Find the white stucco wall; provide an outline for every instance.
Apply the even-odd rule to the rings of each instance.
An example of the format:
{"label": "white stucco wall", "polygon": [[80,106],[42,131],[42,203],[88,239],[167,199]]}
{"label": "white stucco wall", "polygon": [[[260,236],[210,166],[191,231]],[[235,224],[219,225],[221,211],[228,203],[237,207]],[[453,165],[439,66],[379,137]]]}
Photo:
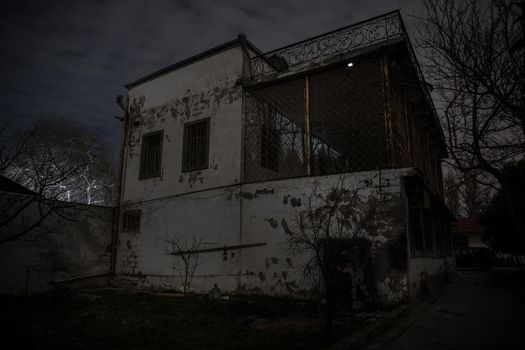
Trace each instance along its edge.
{"label": "white stucco wall", "polygon": [[[242,97],[241,79],[243,68],[243,50],[237,46],[197,61],[133,87],[129,91],[129,113],[131,125],[126,141],[125,164],[122,202],[126,204],[238,183],[241,177]],[[209,169],[182,173],[183,132],[185,123],[210,117]],[[160,177],[139,180],[139,167],[142,135],[159,130],[164,130],[161,171]]]}
{"label": "white stucco wall", "polygon": [[[181,282],[177,270],[173,269],[174,257],[167,254],[168,247],[164,238],[190,238],[193,234],[204,238],[200,249],[217,248],[227,246],[259,244],[257,246],[228,250],[225,255],[223,251],[199,253],[201,262],[195,273],[192,285],[193,290],[203,292],[210,290],[216,282],[223,291],[235,291],[272,294],[305,294],[309,287],[303,283],[302,271],[305,255],[292,254],[286,249],[287,225],[292,225],[291,220],[298,211],[305,210],[305,203],[315,183],[320,194],[327,194],[340,179],[340,175],[291,179],[260,183],[235,185],[135,204],[127,208],[142,209],[142,221],[139,233],[120,232],[117,271],[122,278],[132,280],[139,286],[147,288],[180,288]],[[373,243],[375,273],[377,288],[383,292],[385,301],[391,303],[407,298],[406,271],[392,269],[388,255],[388,243],[404,232],[403,218],[384,217],[378,225],[379,229],[370,236]],[[363,172],[344,175],[346,188],[359,188],[361,198],[375,196],[381,193],[400,199],[401,177],[412,171],[408,169]],[[400,205],[396,202],[395,207],[401,210]]]}

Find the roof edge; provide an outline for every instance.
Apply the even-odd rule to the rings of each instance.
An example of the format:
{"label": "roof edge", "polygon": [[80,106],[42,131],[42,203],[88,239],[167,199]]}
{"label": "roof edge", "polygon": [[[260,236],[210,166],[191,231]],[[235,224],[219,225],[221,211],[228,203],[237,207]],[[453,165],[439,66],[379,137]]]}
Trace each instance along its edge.
{"label": "roof edge", "polygon": [[124,86],[128,90],[134,87],[170,72],[191,64],[195,62],[211,56],[231,48],[245,44],[257,53],[261,52],[258,48],[249,41],[244,34],[239,34],[239,36],[235,39],[209,49],[165,67],[143,77],[124,85]]}

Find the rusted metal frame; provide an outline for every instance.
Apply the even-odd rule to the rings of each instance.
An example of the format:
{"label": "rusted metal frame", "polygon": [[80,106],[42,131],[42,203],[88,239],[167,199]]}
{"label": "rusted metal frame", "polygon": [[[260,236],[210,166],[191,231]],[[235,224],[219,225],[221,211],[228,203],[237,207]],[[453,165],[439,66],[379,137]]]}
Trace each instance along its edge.
{"label": "rusted metal frame", "polygon": [[111,240],[110,274],[116,274],[116,266],[118,237],[120,226],[120,215],[122,208],[122,196],[125,179],[125,174],[124,169],[127,162],[125,157],[126,147],[126,143],[129,131],[129,127],[131,122],[129,116],[129,93],[127,94],[126,107],[122,128],[121,126],[121,140],[119,156],[119,170],[117,183],[118,189],[116,206],[113,212],[113,220]]}
{"label": "rusted metal frame", "polygon": [[396,15],[400,16],[400,10],[394,10],[371,18],[369,18],[340,28],[305,39],[268,52],[263,54],[264,56],[273,54],[290,48],[294,46],[299,45],[315,40],[337,33],[346,30],[379,20],[380,19],[385,19],[391,16]]}
{"label": "rusted metal frame", "polygon": [[[246,121],[247,109],[247,105],[246,96],[247,92],[243,83],[240,88],[241,88],[241,104],[242,108],[241,125],[241,164],[239,178],[241,183],[245,181],[245,166],[246,162],[245,155],[245,149],[246,145],[245,136]],[[241,49],[243,54],[243,61],[242,80],[245,81],[249,79],[253,76],[251,60],[250,53],[247,44],[247,40],[245,35],[239,35],[241,45]]]}
{"label": "rusted metal frame", "polygon": [[[246,180],[246,170],[245,168],[247,163],[246,156],[246,117],[248,112],[247,109],[247,92],[243,84],[241,87],[241,105],[242,109],[241,124],[241,162],[239,178],[240,180],[239,193],[243,193],[243,184]],[[243,81],[247,80],[246,75],[248,79],[252,79],[253,73],[249,50],[247,46],[246,38],[243,34],[242,38],[240,35],[241,43],[241,47],[243,54]],[[239,197],[239,215],[238,238],[239,245],[243,245],[243,202],[242,197]],[[241,286],[242,263],[243,259],[241,250],[238,255],[238,272],[236,277],[237,281],[237,287],[240,288]]]}
{"label": "rusted metal frame", "polygon": [[[306,74],[312,74],[317,72],[321,72],[332,69],[334,67],[346,65],[350,60],[354,62],[358,59],[376,53],[383,48],[406,42],[402,35],[390,37],[384,41],[361,48],[340,53],[334,56],[328,57],[322,60],[322,64],[304,64],[295,66],[291,69],[284,71],[273,71],[268,73],[261,77],[254,76],[250,81],[243,82],[245,87],[253,87],[264,86],[265,83],[271,83],[276,81],[290,79]],[[297,67],[303,67],[298,69]]]}
{"label": "rusted metal frame", "polygon": [[411,126],[409,121],[408,100],[406,94],[403,94],[403,99],[404,113],[405,118],[406,138],[407,148],[410,165],[414,165],[413,153],[412,155],[411,134]]}
{"label": "rusted metal frame", "polygon": [[386,143],[387,161],[389,169],[394,166],[394,153],[392,129],[392,116],[391,114],[392,104],[391,87],[389,75],[389,69],[388,56],[384,50],[381,60],[381,68],[383,85],[384,107],[385,121]]}
{"label": "rusted metal frame", "polygon": [[[317,134],[312,130],[310,113],[308,113],[309,117],[310,135],[310,150],[313,150],[313,136],[334,150],[340,153],[345,153],[344,149],[340,149],[329,142],[325,141],[324,137]],[[306,165],[306,157],[305,153],[307,148],[305,143],[307,138],[306,137],[306,124],[302,127],[298,124],[291,118],[286,115],[287,114],[282,113],[282,115],[292,123],[297,126],[302,130],[302,139],[301,141],[302,145],[302,149],[303,161]],[[280,112],[280,108],[283,104],[276,104],[264,97],[255,97],[256,100],[259,99],[271,109]],[[304,79],[309,81],[309,75],[304,74]],[[309,96],[307,100],[310,100]],[[310,84],[308,82],[308,87]],[[305,119],[302,120],[305,122]]]}
{"label": "rusted metal frame", "polygon": [[408,115],[407,98],[405,93],[401,91],[399,85],[395,85],[395,99],[397,107],[398,113],[395,114],[397,118],[395,126],[396,126],[396,130],[398,147],[398,154],[400,161],[403,161],[397,165],[405,167],[412,164],[411,149],[409,134],[410,132],[409,128]]}
{"label": "rusted metal frame", "polygon": [[386,41],[393,37],[397,36],[402,37],[404,28],[399,11],[393,11],[388,13],[313,37],[266,53],[252,58],[254,73],[254,80],[263,79],[266,75],[274,73],[279,70],[265,69],[264,62],[274,57],[284,61],[287,67],[294,67],[325,57],[336,55],[341,52],[352,50],[356,50]]}
{"label": "rusted metal frame", "polygon": [[173,255],[176,256],[184,254],[192,253],[196,254],[201,253],[213,252],[217,252],[242,249],[255,247],[262,246],[266,245],[266,243],[254,243],[250,244],[244,244],[228,246],[218,247],[215,248],[199,249],[182,251],[169,253],[169,255]]}
{"label": "rusted metal frame", "polygon": [[[162,159],[162,151],[164,135],[164,130],[159,130],[142,135],[141,148],[140,164],[139,173],[139,180],[157,177],[161,177]],[[159,137],[159,143],[157,147],[157,152],[156,154],[152,152],[152,149],[155,150],[150,143],[151,141],[146,142],[147,139],[151,139],[157,136]],[[155,165],[155,168],[152,166]]]}
{"label": "rusted metal frame", "polygon": [[406,28],[402,20],[400,21],[401,31],[405,38],[406,45],[409,55],[410,60],[415,68],[419,83],[421,89],[423,93],[425,99],[431,112],[433,122],[437,124],[437,128],[439,131],[439,135],[442,144],[445,158],[447,154],[445,136],[439,120],[433,100],[427,84],[418,61],[416,55],[409,38],[408,37]]}
{"label": "rusted metal frame", "polygon": [[304,96],[305,110],[304,108],[305,138],[305,156],[306,176],[311,176],[311,165],[312,158],[311,160],[312,148],[312,140],[310,120],[310,97],[309,80],[309,76],[305,74]]}
{"label": "rusted metal frame", "polygon": [[79,276],[69,277],[61,279],[52,280],[50,284],[60,284],[78,281],[83,280],[96,278],[103,277],[110,277],[112,274],[112,272],[107,272],[105,273],[95,274],[91,275],[87,275]]}

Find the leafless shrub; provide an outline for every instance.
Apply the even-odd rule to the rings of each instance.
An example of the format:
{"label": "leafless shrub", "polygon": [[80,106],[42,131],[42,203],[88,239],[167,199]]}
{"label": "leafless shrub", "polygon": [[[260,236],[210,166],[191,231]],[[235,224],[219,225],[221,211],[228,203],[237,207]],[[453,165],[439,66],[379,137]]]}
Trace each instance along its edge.
{"label": "leafless shrub", "polygon": [[202,244],[203,240],[202,236],[198,236],[192,235],[191,238],[181,237],[169,237],[163,240],[167,245],[167,254],[173,257],[174,264],[171,267],[178,272],[182,285],[184,294],[187,294],[190,288],[193,277],[198,266],[200,265],[201,261],[199,253],[199,249]]}
{"label": "leafless shrub", "polygon": [[[332,333],[334,310],[334,297],[337,292],[336,283],[343,273],[363,269],[369,263],[371,256],[370,252],[371,244],[369,233],[375,229],[377,218],[383,204],[383,200],[373,196],[363,199],[358,188],[351,189],[345,186],[344,177],[340,177],[327,194],[320,190],[318,184],[314,183],[311,191],[306,200],[306,207],[291,218],[290,232],[286,243],[290,252],[297,255],[302,255],[306,254],[309,258],[302,268],[305,278],[311,281],[320,277],[327,302],[327,314],[326,334],[329,339]],[[364,294],[369,295],[368,291],[364,290]]]}

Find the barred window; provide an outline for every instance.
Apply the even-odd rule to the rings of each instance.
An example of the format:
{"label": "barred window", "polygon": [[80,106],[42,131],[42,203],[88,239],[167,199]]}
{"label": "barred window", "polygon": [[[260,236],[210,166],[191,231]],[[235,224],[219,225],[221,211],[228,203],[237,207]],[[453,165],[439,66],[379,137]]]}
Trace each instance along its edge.
{"label": "barred window", "polygon": [[163,131],[159,131],[144,135],[142,139],[141,155],[140,164],[139,179],[145,179],[160,176],[161,168],[162,143],[163,135]]}
{"label": "barred window", "polygon": [[122,230],[125,232],[140,232],[141,211],[139,210],[132,210],[128,211],[124,211],[123,213]]}
{"label": "barred window", "polygon": [[209,144],[209,140],[210,118],[185,124],[184,129],[183,152],[183,157],[182,170],[183,172],[203,169],[208,168]]}
{"label": "barred window", "polygon": [[267,124],[262,124],[261,129],[261,166],[274,171],[277,172],[279,167],[280,149],[281,148],[279,132],[275,126]]}

